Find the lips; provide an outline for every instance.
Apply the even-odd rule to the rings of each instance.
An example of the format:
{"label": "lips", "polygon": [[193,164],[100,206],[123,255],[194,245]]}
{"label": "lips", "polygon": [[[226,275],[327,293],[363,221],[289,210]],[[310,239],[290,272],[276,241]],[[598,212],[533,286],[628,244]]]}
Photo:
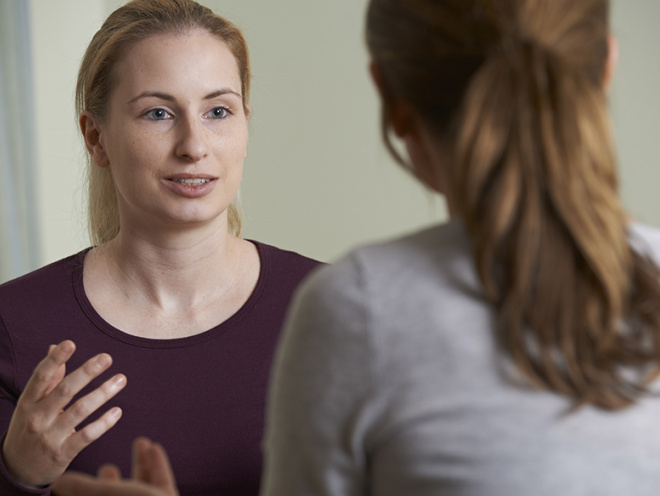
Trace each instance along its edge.
{"label": "lips", "polygon": [[190,198],[197,198],[202,197],[210,193],[214,188],[219,178],[205,174],[182,173],[181,173],[164,178],[164,182],[172,192],[179,196]]}

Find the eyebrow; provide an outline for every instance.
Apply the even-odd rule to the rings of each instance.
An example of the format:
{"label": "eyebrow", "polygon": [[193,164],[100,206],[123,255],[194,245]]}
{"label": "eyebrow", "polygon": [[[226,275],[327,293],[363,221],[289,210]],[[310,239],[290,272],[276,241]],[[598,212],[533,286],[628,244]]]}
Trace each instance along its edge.
{"label": "eyebrow", "polygon": [[[175,99],[173,96],[165,93],[157,92],[144,92],[139,95],[129,100],[126,104],[131,104],[140,99],[145,98],[157,98],[168,101],[174,101]],[[212,92],[207,95],[202,99],[206,100],[210,100],[217,97],[227,94],[231,94],[237,96],[238,98],[242,98],[241,94],[235,91],[228,88],[224,88]]]}

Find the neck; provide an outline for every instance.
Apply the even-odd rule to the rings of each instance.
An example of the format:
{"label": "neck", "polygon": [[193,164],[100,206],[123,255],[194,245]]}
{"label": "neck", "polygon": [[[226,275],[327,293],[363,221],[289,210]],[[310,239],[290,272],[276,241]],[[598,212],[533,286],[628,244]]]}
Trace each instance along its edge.
{"label": "neck", "polygon": [[219,325],[241,308],[248,299],[257,283],[260,271],[260,263],[256,246],[228,234],[226,224],[216,222],[177,230],[133,229],[125,223],[116,238],[90,251],[85,259],[83,281],[88,298],[101,317],[115,327],[130,334],[157,339],[184,337],[200,333]]}
{"label": "neck", "polygon": [[446,146],[442,145],[436,134],[430,131],[426,125],[419,124],[414,143],[409,140],[407,144],[411,159],[416,158],[418,163],[413,162],[417,177],[426,187],[444,196],[447,211],[451,219],[460,216],[453,188],[451,169],[452,158]]}
{"label": "neck", "polygon": [[236,260],[238,256],[238,246],[242,241],[228,234],[225,225],[186,230],[177,233],[146,231],[124,226],[116,238],[94,249],[85,264],[96,264],[104,270],[105,276],[113,280],[127,292],[135,291],[152,304],[162,307],[170,305],[194,305],[196,301],[217,293],[230,286],[236,275]]}

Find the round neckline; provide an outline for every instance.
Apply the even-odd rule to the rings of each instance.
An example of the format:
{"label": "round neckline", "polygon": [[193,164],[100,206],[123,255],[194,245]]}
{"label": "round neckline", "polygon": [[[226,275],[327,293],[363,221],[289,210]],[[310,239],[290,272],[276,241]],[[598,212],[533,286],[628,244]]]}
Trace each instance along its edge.
{"label": "round neckline", "polygon": [[92,248],[88,248],[78,253],[74,258],[74,269],[72,273],[72,280],[75,296],[83,312],[98,329],[107,335],[115,339],[131,345],[150,348],[179,348],[199,344],[214,338],[232,329],[246,317],[257,303],[264,291],[270,274],[270,258],[264,244],[251,240],[247,240],[256,246],[260,262],[259,275],[254,289],[246,301],[236,312],[223,322],[212,328],[194,335],[180,338],[164,339],[145,338],[127,333],[115,327],[102,318],[92,305],[84,290],[83,277],[84,260],[86,255]]}

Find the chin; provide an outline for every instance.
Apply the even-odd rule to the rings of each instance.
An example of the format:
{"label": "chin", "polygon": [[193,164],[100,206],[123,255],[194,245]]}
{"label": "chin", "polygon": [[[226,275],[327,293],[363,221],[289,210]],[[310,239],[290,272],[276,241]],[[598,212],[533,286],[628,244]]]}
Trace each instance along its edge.
{"label": "chin", "polygon": [[192,228],[197,227],[203,227],[208,225],[217,224],[227,225],[227,215],[226,210],[219,212],[189,212],[191,213],[180,212],[172,218],[173,222],[180,227],[184,227],[188,226]]}

